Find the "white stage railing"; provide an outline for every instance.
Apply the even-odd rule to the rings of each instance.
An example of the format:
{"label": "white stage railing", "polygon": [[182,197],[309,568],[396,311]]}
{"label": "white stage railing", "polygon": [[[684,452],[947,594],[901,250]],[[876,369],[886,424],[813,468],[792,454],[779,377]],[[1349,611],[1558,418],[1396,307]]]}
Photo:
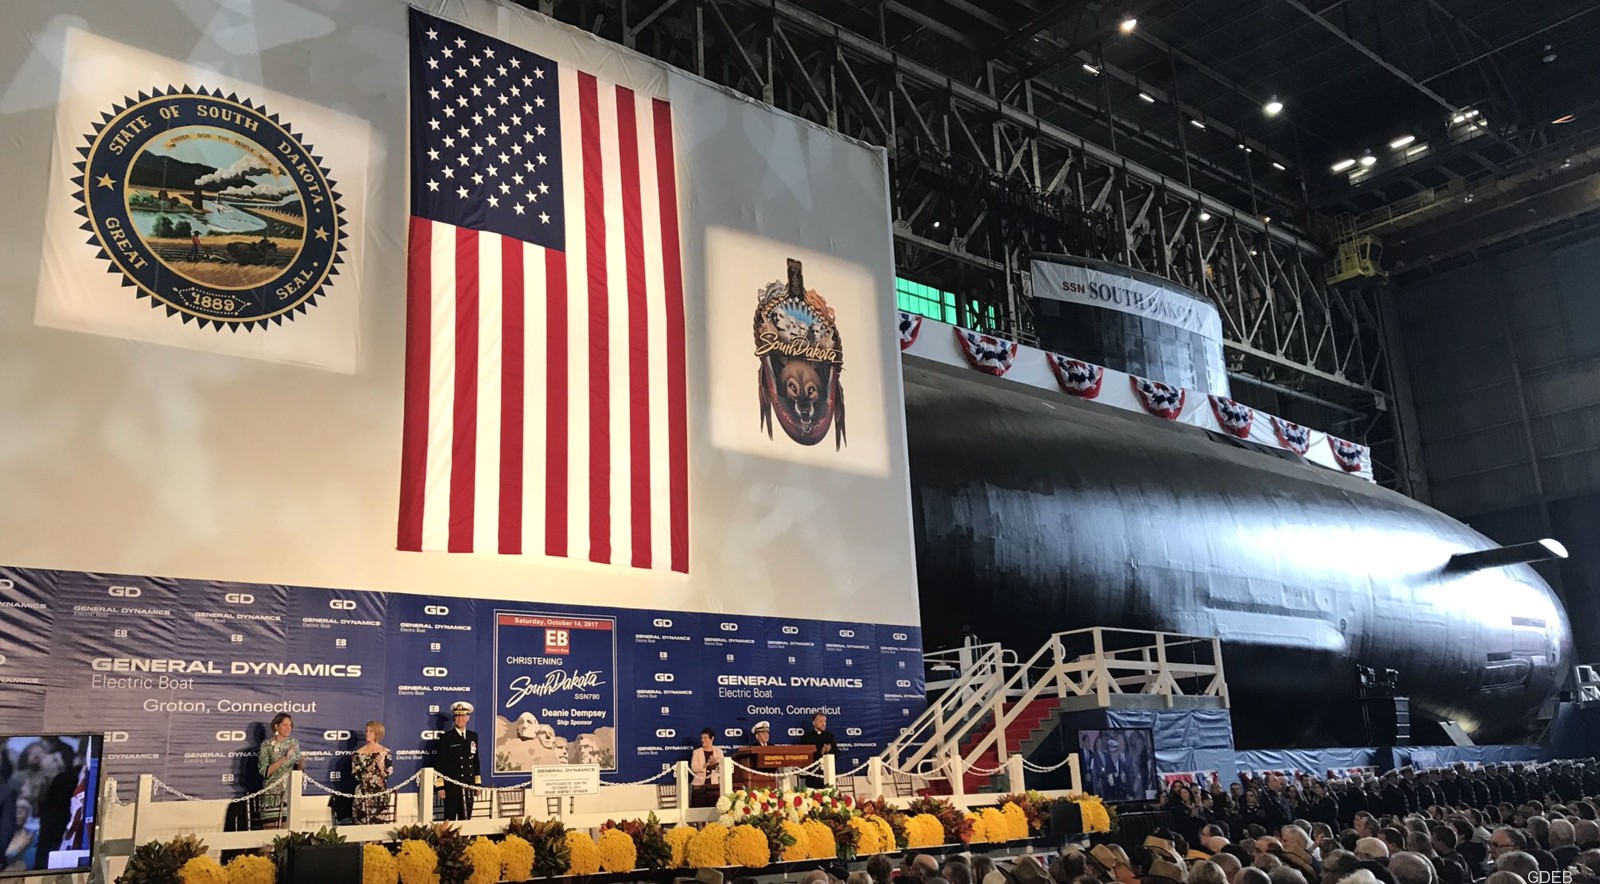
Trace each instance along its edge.
{"label": "white stage railing", "polygon": [[[149,774],[138,776],[132,802],[118,800],[118,783],[110,777],[104,780],[96,833],[98,866],[92,880],[112,882],[136,845],[186,834],[199,835],[214,856],[223,851],[261,849],[289,831],[312,831],[333,824],[326,793],[338,791],[295,770],[290,774],[282,828],[223,832],[228,806],[255,796],[229,800],[193,798],[176,791]],[[561,818],[570,829],[596,829],[607,820],[642,818],[653,812],[666,825],[709,822],[719,815],[714,807],[689,807],[691,774],[686,760],[648,780],[621,784],[602,783],[599,794],[557,798],[534,794],[531,789],[522,789],[521,815],[538,819]],[[781,773],[788,780],[803,774],[820,775],[825,784],[862,800],[882,796],[892,805],[905,806],[916,794],[896,795],[887,787],[895,776],[910,776],[924,789],[929,779],[949,779],[955,794],[944,797],[962,810],[994,804],[993,794],[964,795],[962,772],[991,774],[1003,769],[1015,791],[1024,791],[1026,777],[1071,765],[1073,789],[1044,792],[1050,798],[1077,795],[1080,785],[1076,754],[1051,768],[1040,768],[1015,755],[997,769],[972,768],[955,753],[947,753],[936,759],[924,759],[921,773],[895,768],[877,756],[849,771],[837,772],[835,756],[826,756],[815,765]],[[436,785],[443,777],[429,768],[379,794],[398,794],[393,823],[338,826],[339,833],[351,842],[388,841],[396,826],[434,821]],[[503,833],[511,815],[494,816],[503,805],[494,801],[495,794],[511,791],[505,788],[475,787],[490,805],[490,815],[453,823],[467,836]],[[720,766],[721,788],[732,791],[733,762]]]}
{"label": "white stage railing", "polygon": [[[940,760],[956,754],[962,770],[987,776],[991,772],[975,768],[976,762],[993,749],[1003,771],[1010,758],[1005,733],[1034,700],[1043,697],[1092,697],[1099,708],[1113,706],[1113,695],[1143,694],[1161,697],[1170,709],[1176,697],[1208,697],[1223,709],[1229,706],[1219,637],[1095,627],[1056,633],[1024,663],[997,644],[969,645],[924,655],[930,672],[957,672],[954,676],[929,681],[929,691],[942,688],[924,712],[891,743],[882,757],[886,765],[913,782],[947,778],[957,794],[965,786],[947,772],[948,764]],[[962,754],[961,743],[988,723],[989,731]],[[1070,759],[1074,789],[1081,785],[1074,757]],[[1008,776],[1007,787],[1022,780]]]}

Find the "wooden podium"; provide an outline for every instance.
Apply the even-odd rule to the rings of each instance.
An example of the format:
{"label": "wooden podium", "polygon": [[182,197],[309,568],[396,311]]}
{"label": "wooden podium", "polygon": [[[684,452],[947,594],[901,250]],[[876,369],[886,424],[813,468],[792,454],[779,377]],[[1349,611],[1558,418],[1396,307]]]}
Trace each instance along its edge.
{"label": "wooden podium", "polygon": [[812,763],[815,750],[812,746],[778,746],[771,745],[746,747],[734,753],[733,760],[742,766],[763,772],[753,774],[736,767],[733,771],[733,782],[736,787],[742,788],[775,786],[783,770],[804,767]]}

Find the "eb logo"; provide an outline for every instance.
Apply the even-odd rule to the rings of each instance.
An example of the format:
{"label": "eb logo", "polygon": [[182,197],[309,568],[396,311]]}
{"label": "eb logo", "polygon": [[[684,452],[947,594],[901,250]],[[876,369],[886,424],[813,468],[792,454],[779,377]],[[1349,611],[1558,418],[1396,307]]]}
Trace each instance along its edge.
{"label": "eb logo", "polygon": [[424,613],[429,616],[440,617],[448,616],[450,612],[450,607],[438,605],[430,605],[424,607]]}
{"label": "eb logo", "polygon": [[329,599],[329,609],[345,611],[350,611],[356,609],[356,604],[353,600],[345,599]]}
{"label": "eb logo", "polygon": [[326,741],[335,742],[349,740],[352,735],[350,731],[346,730],[329,730],[323,732],[323,739]]}
{"label": "eb logo", "polygon": [[225,595],[225,601],[230,604],[243,605],[253,605],[256,600],[252,594],[246,593],[230,592]]}
{"label": "eb logo", "polygon": [[570,654],[570,632],[565,629],[545,629],[545,655],[563,655]]}
{"label": "eb logo", "polygon": [[666,683],[670,683],[675,680],[675,676],[673,673],[661,672],[654,675],[655,682]]}
{"label": "eb logo", "polygon": [[246,732],[242,730],[220,730],[215,733],[215,740],[219,742],[232,743],[241,743],[246,741],[247,737]]}
{"label": "eb logo", "polygon": [[348,640],[343,638],[339,638],[335,640],[335,644],[336,648],[346,648],[348,645]]}
{"label": "eb logo", "polygon": [[652,626],[655,628],[668,629],[673,627],[673,620],[662,618],[653,619]]}
{"label": "eb logo", "polygon": [[436,678],[443,678],[448,676],[448,669],[443,667],[423,667],[422,671],[423,677]]}
{"label": "eb logo", "polygon": [[135,586],[131,586],[113,585],[108,587],[108,594],[114,597],[129,598],[136,598],[142,596],[142,589]]}

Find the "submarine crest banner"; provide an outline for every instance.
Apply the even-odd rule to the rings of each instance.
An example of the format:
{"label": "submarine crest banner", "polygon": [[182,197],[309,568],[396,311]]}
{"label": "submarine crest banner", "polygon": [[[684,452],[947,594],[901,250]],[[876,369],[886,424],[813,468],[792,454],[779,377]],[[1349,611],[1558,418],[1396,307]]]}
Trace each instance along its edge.
{"label": "submarine crest banner", "polygon": [[382,720],[396,760],[395,783],[427,764],[452,702],[472,701],[488,783],[506,785],[526,780],[535,765],[599,764],[608,779],[636,782],[687,758],[702,727],[712,727],[725,750],[747,744],[756,721],[770,721],[777,742],[794,739],[816,711],[829,714],[847,768],[863,763],[921,712],[924,702],[920,631],[911,627],[685,612],[666,612],[0,567],[0,714],[12,730],[106,733],[108,773],[130,790],[138,773],[151,773],[182,792],[208,798],[234,797],[258,789],[257,751],[276,712],[291,714],[313,779],[336,787],[350,782],[349,753],[360,745],[367,720]]}

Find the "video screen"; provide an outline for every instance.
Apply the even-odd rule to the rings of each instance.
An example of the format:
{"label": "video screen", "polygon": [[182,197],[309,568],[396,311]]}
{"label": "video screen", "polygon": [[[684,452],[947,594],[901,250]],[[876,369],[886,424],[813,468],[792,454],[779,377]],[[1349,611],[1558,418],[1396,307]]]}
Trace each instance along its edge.
{"label": "video screen", "polygon": [[46,873],[90,870],[101,761],[101,737],[83,735],[0,735],[0,878],[34,876]]}
{"label": "video screen", "polygon": [[1079,730],[1079,749],[1080,771],[1085,792],[1099,796],[1107,803],[1155,800],[1160,782],[1157,776],[1152,730],[1147,728]]}

